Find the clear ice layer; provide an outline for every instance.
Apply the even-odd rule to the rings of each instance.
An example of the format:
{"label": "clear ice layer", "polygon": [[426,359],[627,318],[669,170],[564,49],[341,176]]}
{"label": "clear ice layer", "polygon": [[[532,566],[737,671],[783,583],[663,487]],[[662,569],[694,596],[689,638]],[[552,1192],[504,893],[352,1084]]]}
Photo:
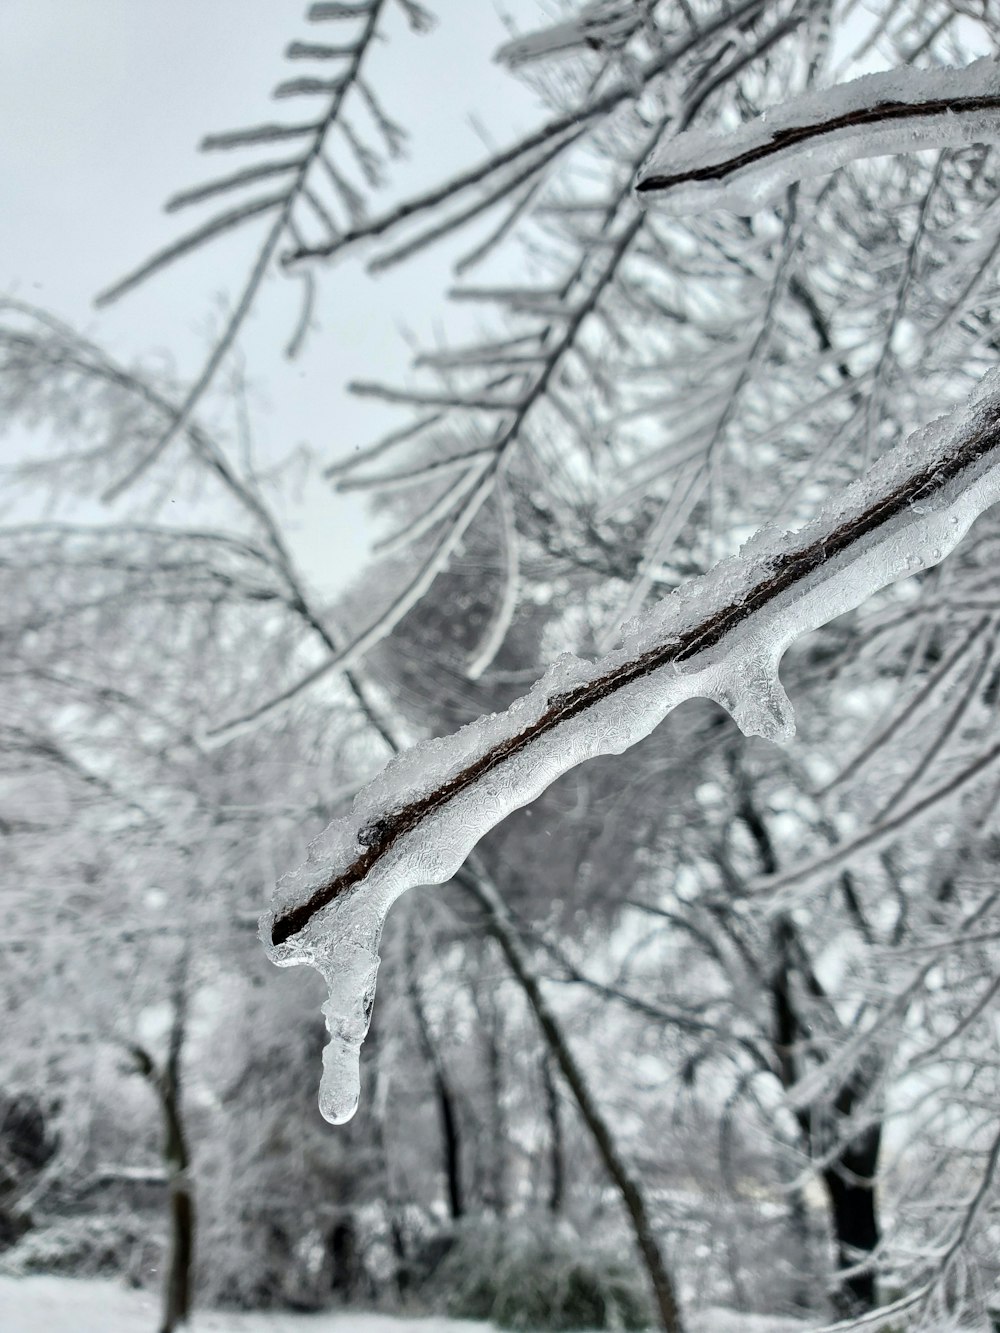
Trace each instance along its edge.
{"label": "clear ice layer", "polygon": [[[669,178],[718,167],[770,144],[785,131],[820,125],[888,103],[902,103],[913,108],[928,104],[927,114],[887,115],[883,120],[852,124],[774,146],[773,150],[716,178],[680,181],[662,188],[638,188],[639,202],[676,216],[720,208],[748,214],[762,208],[799,179],[828,174],[856,159],[1000,140],[1000,108],[970,103],[969,99],[1000,98],[1000,66],[989,57],[962,68],[924,69],[904,68],[870,75],[802,96],[772,108],[725,135],[692,129],[664,142],[637,173],[636,186],[657,177]],[[958,103],[956,111],[942,110],[942,102]]]}

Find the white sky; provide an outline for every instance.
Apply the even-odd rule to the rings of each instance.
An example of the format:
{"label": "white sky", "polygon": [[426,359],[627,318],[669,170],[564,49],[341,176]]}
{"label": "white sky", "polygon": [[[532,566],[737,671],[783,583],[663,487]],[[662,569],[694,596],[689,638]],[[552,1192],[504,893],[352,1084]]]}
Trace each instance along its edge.
{"label": "white sky", "polygon": [[[198,154],[203,134],[272,120],[305,118],[313,108],[305,99],[274,103],[269,92],[283,78],[314,69],[282,60],[291,39],[339,40],[341,24],[306,24],[306,0],[173,0],[1,0],[0,19],[0,291],[42,305],[81,329],[124,362],[168,360],[189,380],[198,372],[222,298],[238,292],[261,233],[256,224],[183,260],[107,310],[94,310],[94,295],[163,245],[213,214],[212,203],[166,216],[161,205],[175,191],[254,160],[245,154]],[[444,247],[377,280],[366,277],[356,254],[322,272],[317,308],[319,324],[299,362],[287,363],[281,354],[298,313],[298,286],[271,279],[241,343],[253,392],[255,446],[263,462],[284,457],[307,442],[324,464],[406,420],[406,415],[346,396],[341,387],[352,378],[403,380],[409,357],[403,326],[428,339],[441,332],[450,249]],[[440,21],[430,37],[412,36],[392,5],[391,40],[380,51],[372,77],[389,111],[411,131],[411,162],[396,165],[376,208],[481,156],[484,144],[468,118],[473,111],[498,143],[507,142],[540,118],[535,100],[489,59],[507,34],[492,0],[429,0]],[[300,504],[285,510],[299,557],[318,589],[332,593],[357,571],[365,556],[367,527],[359,500],[338,497],[314,475]],[[535,0],[507,1],[522,30],[539,22]],[[447,312],[447,328],[468,327],[469,315]],[[82,517],[99,522],[104,514],[95,506]]]}

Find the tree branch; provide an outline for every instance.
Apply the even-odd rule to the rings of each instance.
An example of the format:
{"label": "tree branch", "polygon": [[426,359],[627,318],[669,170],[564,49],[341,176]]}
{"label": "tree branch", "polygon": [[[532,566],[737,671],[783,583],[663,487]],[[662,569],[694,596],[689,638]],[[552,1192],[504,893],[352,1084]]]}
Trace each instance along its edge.
{"label": "tree branch", "polygon": [[[996,378],[989,375],[966,408],[907,441],[797,537],[754,543],[754,554],[728,562],[687,588],[687,596],[668,598],[632,631],[624,649],[592,665],[551,670],[533,690],[498,719],[473,724],[448,742],[417,748],[393,776],[360,794],[353,814],[337,831],[337,855],[294,902],[281,902],[274,918],[265,922],[265,937],[278,949],[307,927],[324,908],[389,864],[398,875],[400,860],[426,862],[424,844],[411,836],[433,819],[437,825],[446,810],[463,828],[447,857],[450,874],[478,838],[514,808],[531,800],[560,773],[596,753],[621,750],[647,732],[682,699],[705,694],[727,703],[745,730],[771,735],[787,727],[786,705],[776,679],[776,663],[792,638],[852,608],[887,583],[940,560],[971,520],[1000,495],[1000,422],[995,415]],[[754,664],[763,696],[757,698],[718,672],[736,655]],[[424,882],[425,864],[406,867],[410,883]],[[609,727],[609,709],[625,710],[625,726]],[[700,617],[688,614],[691,605],[705,607]]]}

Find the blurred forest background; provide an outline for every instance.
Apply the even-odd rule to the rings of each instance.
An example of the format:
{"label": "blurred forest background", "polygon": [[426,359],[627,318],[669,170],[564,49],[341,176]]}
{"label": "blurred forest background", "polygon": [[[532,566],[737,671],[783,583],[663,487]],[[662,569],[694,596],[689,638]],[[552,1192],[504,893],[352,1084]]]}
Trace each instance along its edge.
{"label": "blurred forest background", "polygon": [[[692,125],[722,131],[799,91],[896,65],[959,65],[999,51],[1000,15],[989,0],[632,0],[526,6],[496,60],[518,90],[524,132],[492,126],[493,141],[444,176],[433,144],[410,136],[407,97],[379,72],[388,42],[418,73],[438,27],[462,31],[463,7],[398,0],[312,3],[275,57],[275,107],[205,141],[205,182],[171,198],[178,238],[101,298],[124,301],[141,281],[167,291],[191,254],[242,244],[249,259],[193,375],[177,376],[153,326],[143,358],[120,362],[99,339],[15,295],[0,300],[0,404],[8,441],[0,547],[0,833],[4,926],[0,942],[0,1272],[118,1276],[165,1291],[164,1328],[181,1321],[190,1302],[248,1309],[413,1308],[527,1328],[680,1328],[701,1307],[797,1317],[811,1326],[892,1305],[894,1329],[988,1323],[1000,1280],[1000,1053],[998,1049],[1000,528],[987,514],[952,556],[797,644],[782,665],[799,732],[786,748],[744,738],[721,707],[691,702],[625,756],[586,764],[499,827],[450,886],[411,892],[390,914],[358,1117],[335,1130],[319,1118],[320,979],[269,965],[255,932],[273,883],[394,751],[508,705],[559,652],[603,652],[628,617],[737,549],[761,525],[795,526],[905,434],[960,400],[995,361],[1000,158],[984,146],[869,160],[789,191],[777,208],[678,220],[638,210],[630,184],[652,148]],[[372,434],[259,453],[255,444],[268,371],[241,342],[264,292],[286,291],[287,326],[266,328],[274,356],[320,355],[342,316],[342,274],[358,320],[358,274],[432,262],[444,245],[452,272],[438,299],[460,307],[459,323],[414,349],[412,374],[352,385],[372,406]],[[300,509],[338,491],[370,496],[374,557],[333,597],[296,549]],[[780,911],[756,881],[785,871]],[[462,71],[474,106],[477,66]]]}

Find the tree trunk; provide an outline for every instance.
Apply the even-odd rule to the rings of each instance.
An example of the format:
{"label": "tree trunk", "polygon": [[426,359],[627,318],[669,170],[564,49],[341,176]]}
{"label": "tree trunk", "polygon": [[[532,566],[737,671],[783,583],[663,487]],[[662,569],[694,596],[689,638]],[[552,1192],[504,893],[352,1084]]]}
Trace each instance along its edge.
{"label": "tree trunk", "polygon": [[442,1135],[443,1164],[451,1219],[458,1221],[465,1213],[461,1169],[461,1130],[455,1100],[424,1007],[415,965],[413,935],[411,930],[407,935],[405,961],[408,989],[421,1047],[431,1067]]}
{"label": "tree trunk", "polygon": [[191,1281],[193,1268],[196,1220],[194,1203],[188,1175],[189,1160],[181,1113],[178,1068],[182,1036],[172,1033],[170,1057],[164,1070],[158,1071],[152,1058],[146,1050],[136,1044],[130,1048],[139,1071],[157,1094],[164,1123],[164,1146],[163,1151],[168,1186],[170,1239],[163,1291],[163,1310],[159,1333],[175,1333],[176,1329],[188,1323],[191,1311]]}
{"label": "tree trunk", "polygon": [[547,1117],[549,1125],[549,1148],[550,1170],[548,1210],[555,1215],[561,1211],[564,1197],[563,1138],[558,1092],[552,1072],[550,1054],[546,1051],[541,1062]]}
{"label": "tree trunk", "polygon": [[[881,1124],[875,1124],[850,1141],[829,1165],[822,1168],[819,1173],[826,1191],[836,1251],[838,1280],[833,1303],[844,1317],[872,1310],[877,1304],[877,1285],[873,1267],[841,1277],[874,1251],[880,1238],[874,1182],[881,1140]],[[772,976],[772,1001],[776,1023],[775,1050],[782,1082],[787,1091],[794,1084],[797,1072],[790,1042],[796,1029],[784,968]],[[829,1106],[799,1113],[797,1117],[809,1155],[822,1158],[830,1142],[829,1132],[824,1132],[823,1121],[831,1114]],[[860,1090],[849,1081],[835,1098],[834,1107],[842,1118],[850,1114]]]}
{"label": "tree trunk", "polygon": [[453,1220],[459,1220],[464,1214],[460,1160],[460,1136],[458,1122],[450,1089],[440,1073],[435,1074],[435,1085],[441,1122],[444,1147],[445,1169],[450,1214]]}
{"label": "tree trunk", "polygon": [[163,1154],[167,1175],[170,1228],[169,1250],[163,1289],[163,1309],[160,1333],[172,1333],[190,1321],[196,1222],[195,1207],[189,1177],[190,1162],[181,1109],[181,1058],[186,1032],[187,1006],[187,956],[185,951],[178,963],[173,996],[173,1014],[166,1061],[162,1070],[158,1070],[152,1056],[141,1046],[133,1044],[130,1049],[138,1070],[157,1094],[164,1126]]}
{"label": "tree trunk", "polygon": [[[826,1190],[837,1254],[837,1285],[833,1299],[839,1313],[847,1317],[874,1309],[877,1303],[877,1284],[873,1265],[854,1273],[848,1272],[876,1250],[879,1232],[874,1184],[881,1139],[881,1124],[876,1124],[853,1139],[830,1165],[819,1171]],[[782,914],[775,922],[772,934],[774,965],[769,979],[772,1016],[772,1041],[780,1082],[787,1093],[801,1075],[795,1046],[805,1032],[792,995],[793,947],[798,941],[792,919]],[[774,874],[780,868],[766,823],[754,803],[745,771],[733,768],[739,796],[738,812],[754,841],[763,873]],[[823,1156],[828,1140],[823,1131],[822,1118],[831,1112],[828,1107],[820,1111],[799,1111],[796,1118],[811,1156]],[[844,1082],[833,1102],[838,1116],[847,1118],[864,1090],[867,1081],[858,1075]],[[803,968],[800,947],[799,968],[803,973],[803,983],[814,996],[824,994],[808,962]],[[853,900],[853,889],[848,879],[844,887]],[[861,916],[854,898],[854,916]]]}
{"label": "tree trunk", "polygon": [[[855,1268],[874,1252],[880,1238],[874,1182],[881,1140],[881,1125],[866,1130],[848,1145],[836,1162],[823,1172],[823,1179],[828,1195],[832,1227],[837,1249],[837,1262],[839,1273]],[[870,1264],[859,1272],[848,1272],[841,1277],[834,1299],[839,1313],[849,1316],[869,1311],[877,1306],[878,1294],[874,1266]]]}
{"label": "tree trunk", "polygon": [[360,1269],[354,1220],[348,1213],[334,1224],[327,1236],[327,1251],[331,1261],[332,1271],[331,1287],[346,1304],[357,1299],[360,1283]]}
{"label": "tree trunk", "polygon": [[171,1333],[189,1321],[191,1308],[191,1277],[194,1253],[195,1219],[194,1202],[184,1175],[178,1174],[170,1180],[170,1203],[171,1235],[169,1257],[164,1292],[164,1306],[161,1333]]}
{"label": "tree trunk", "polygon": [[56,1141],[50,1134],[41,1104],[30,1094],[8,1095],[0,1092],[0,1251],[13,1246],[33,1225],[29,1209],[25,1201],[29,1194],[29,1186],[37,1182],[45,1166],[56,1153]]}
{"label": "tree trunk", "polygon": [[177,1327],[187,1324],[190,1316],[195,1233],[195,1210],[189,1179],[190,1161],[182,1117],[180,1063],[186,1032],[187,1004],[187,953],[179,961],[174,990],[173,1019],[165,1068],[157,1083],[160,1094],[165,1126],[164,1155],[169,1177],[171,1240],[164,1298],[164,1317],[161,1333],[172,1333]]}
{"label": "tree trunk", "polygon": [[487,991],[488,1016],[480,1013],[480,1027],[485,1047],[485,1055],[490,1094],[491,1148],[488,1160],[488,1202],[497,1218],[504,1216],[508,1210],[507,1185],[507,1161],[506,1157],[509,1135],[503,1102],[502,1025],[502,1012],[493,999],[491,993]]}
{"label": "tree trunk", "polygon": [[620,1194],[630,1221],[637,1246],[652,1287],[660,1326],[665,1333],[685,1333],[673,1281],[666,1267],[641,1192],[618,1153],[611,1131],[592,1096],[583,1074],[567,1044],[556,1019],[549,1009],[501,898],[483,874],[463,869],[454,877],[485,909],[489,927],[530,1004],[546,1042],[568,1085],[602,1162]]}

